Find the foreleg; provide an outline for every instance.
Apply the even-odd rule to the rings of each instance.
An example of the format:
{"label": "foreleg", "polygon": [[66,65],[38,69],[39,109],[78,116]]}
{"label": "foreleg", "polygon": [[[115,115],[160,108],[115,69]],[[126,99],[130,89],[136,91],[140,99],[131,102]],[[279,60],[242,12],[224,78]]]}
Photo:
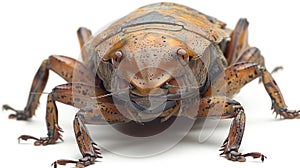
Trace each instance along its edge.
{"label": "foreleg", "polygon": [[86,127],[83,118],[82,120],[83,115],[79,112],[75,117],[73,124],[74,131],[77,143],[80,151],[83,157],[77,161],[71,160],[67,160],[63,159],[55,161],[53,164],[55,168],[59,165],[65,165],[68,163],[75,163],[77,168],[78,167],[84,167],[93,164],[97,158],[102,158],[100,151],[100,149],[93,141]]}
{"label": "foreleg", "polygon": [[194,119],[211,117],[215,118],[226,119],[233,118],[233,120],[230,128],[228,137],[226,139],[223,144],[220,151],[222,151],[221,155],[224,155],[228,159],[234,161],[238,161],[243,162],[247,159],[244,157],[251,156],[254,158],[259,158],[263,161],[266,157],[264,155],[258,152],[254,152],[243,154],[238,151],[241,144],[245,128],[246,117],[245,116],[244,110],[240,103],[230,98],[223,96],[212,96],[210,97],[205,97],[200,100],[199,104],[199,108],[196,113],[192,111],[186,112],[185,111],[183,115]]}
{"label": "foreleg", "polygon": [[86,107],[80,110],[77,114],[74,120],[74,131],[77,143],[80,151],[83,157],[77,161],[61,159],[56,161],[53,164],[55,168],[58,165],[65,165],[68,163],[75,163],[77,167],[84,167],[94,163],[97,158],[102,158],[101,155],[100,150],[89,134],[85,124],[104,124],[111,123],[109,124],[118,123],[122,123],[130,121],[120,113],[114,105],[102,103],[98,103],[91,106]]}

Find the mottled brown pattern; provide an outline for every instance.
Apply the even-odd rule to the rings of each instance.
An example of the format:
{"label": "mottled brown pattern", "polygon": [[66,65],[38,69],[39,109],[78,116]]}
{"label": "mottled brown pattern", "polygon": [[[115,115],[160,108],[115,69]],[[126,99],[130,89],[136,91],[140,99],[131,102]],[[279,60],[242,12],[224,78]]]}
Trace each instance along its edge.
{"label": "mottled brown pattern", "polygon": [[248,43],[248,22],[245,18],[239,20],[234,30],[227,29],[225,23],[188,7],[172,3],[157,3],[140,8],[117,21],[103,31],[93,37],[91,31],[86,28],[79,28],[77,32],[82,54],[82,62],[68,57],[59,55],[51,56],[42,62],[33,80],[27,103],[24,110],[17,110],[7,105],[3,105],[3,109],[15,111],[8,117],[20,120],[27,120],[33,116],[38,105],[41,94],[45,88],[50,70],[61,76],[68,83],[56,86],[48,96],[46,114],[46,121],[48,133],[46,138],[36,138],[29,135],[23,135],[18,138],[25,140],[31,139],[35,140],[35,145],[46,145],[55,143],[61,136],[62,129],[58,126],[58,111],[55,102],[59,102],[79,108],[74,120],[74,131],[76,140],[83,158],[76,161],[70,160],[58,160],[53,163],[54,167],[71,163],[75,163],[77,167],[84,167],[94,163],[96,159],[101,157],[99,149],[90,136],[85,124],[105,124],[124,123],[132,121],[141,125],[148,120],[158,118],[165,121],[172,117],[187,117],[195,120],[204,117],[210,117],[224,119],[233,119],[228,136],[220,150],[222,155],[229,160],[243,162],[248,157],[259,158],[264,162],[265,156],[258,152],[253,152],[242,154],[239,150],[244,132],[246,121],[245,111],[240,103],[233,99],[234,94],[238,93],[243,86],[259,77],[272,101],[272,108],[276,114],[288,119],[300,118],[299,111],[288,110],[283,97],[277,84],[265,66],[264,58],[256,47],[251,47]]}

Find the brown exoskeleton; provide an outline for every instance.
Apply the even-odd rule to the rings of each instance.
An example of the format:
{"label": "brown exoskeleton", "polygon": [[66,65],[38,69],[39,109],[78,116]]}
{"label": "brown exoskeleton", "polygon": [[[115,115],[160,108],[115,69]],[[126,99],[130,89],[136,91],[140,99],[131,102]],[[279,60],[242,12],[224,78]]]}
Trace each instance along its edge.
{"label": "brown exoskeleton", "polygon": [[[284,118],[299,118],[299,111],[292,111],[288,110],[278,86],[264,65],[264,59],[257,48],[249,46],[247,41],[248,31],[248,23],[246,19],[240,19],[234,30],[227,29],[225,23],[187,7],[171,3],[159,3],[140,8],[114,23],[102,32],[94,36],[85,28],[78,29],[78,35],[82,52],[82,62],[60,55],[51,56],[43,61],[34,78],[30,93],[42,93],[48,79],[49,70],[53,71],[66,80],[67,84],[60,85],[54,88],[48,96],[46,118],[48,136],[44,138],[37,138],[26,135],[19,136],[22,140],[35,139],[35,145],[43,145],[54,144],[60,138],[61,129],[58,124],[58,113],[55,102],[59,102],[74,106],[80,109],[74,120],[74,129],[77,142],[83,158],[77,161],[65,160],[57,160],[54,164],[76,163],[78,167],[86,166],[95,162],[96,159],[101,157],[99,149],[91,138],[86,129],[85,124],[122,123],[133,121],[141,124],[156,117],[166,121],[172,116],[177,117],[181,116],[196,119],[206,117],[219,117],[223,119],[234,118],[229,133],[221,149],[222,153],[227,159],[235,161],[246,161],[245,157],[250,156],[264,160],[265,156],[257,152],[243,154],[238,151],[240,146],[245,126],[245,115],[244,110],[240,103],[232,99],[233,95],[239,92],[242,87],[256,78],[260,78],[271,99],[274,112]],[[34,116],[41,94],[30,94],[24,110],[16,110],[7,105],[2,107],[16,112],[9,117],[19,120],[26,120]]]}

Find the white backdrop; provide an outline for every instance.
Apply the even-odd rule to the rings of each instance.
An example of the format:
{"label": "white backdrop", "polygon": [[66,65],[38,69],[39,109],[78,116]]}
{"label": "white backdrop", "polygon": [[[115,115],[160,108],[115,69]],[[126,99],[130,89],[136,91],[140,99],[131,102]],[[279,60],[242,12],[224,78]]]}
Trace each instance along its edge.
{"label": "white backdrop", "polygon": [[[103,1],[90,0],[82,1],[62,1],[12,0],[0,3],[0,18],[1,23],[0,30],[0,47],[1,51],[0,72],[1,79],[0,96],[0,105],[7,103],[18,109],[23,109],[25,105],[32,80],[35,73],[43,59],[52,54],[64,54],[78,59],[79,51],[76,34],[77,27],[86,26],[95,32],[103,26],[125,15],[140,6],[155,2],[156,1],[144,0],[135,1],[125,0],[119,1],[115,0]],[[102,150],[104,158],[91,167],[107,167],[111,168],[124,167],[183,167],[189,165],[195,167],[207,166],[216,167],[296,167],[298,163],[300,120],[277,120],[270,109],[270,101],[262,85],[257,80],[246,86],[236,98],[244,106],[247,116],[246,129],[241,148],[242,153],[258,151],[264,153],[268,158],[264,163],[249,158],[247,163],[237,163],[231,162],[219,156],[218,150],[227,135],[231,120],[223,121],[209,139],[203,143],[198,143],[195,129],[172,149],[161,154],[146,158],[133,158],[116,155],[106,150]],[[250,23],[250,44],[261,49],[262,53],[265,57],[267,68],[271,69],[279,65],[284,67],[283,71],[278,72],[274,76],[281,90],[290,109],[300,108],[299,96],[300,92],[299,83],[300,79],[299,74],[299,26],[299,4],[296,0],[274,1],[250,0],[245,1],[235,0],[208,0],[188,1],[172,0],[176,2],[187,5],[207,14],[215,17],[227,23],[229,27],[233,28],[240,17],[247,17]],[[0,131],[1,167],[50,167],[51,163],[57,159],[78,159],[80,155],[73,135],[72,124],[76,110],[72,107],[68,107],[58,103],[60,124],[64,131],[64,142],[44,147],[34,147],[31,141],[18,144],[17,137],[23,134],[28,134],[36,136],[46,136],[46,128],[44,119],[45,113],[46,95],[43,95],[35,117],[30,122],[18,122],[6,119],[11,112],[0,112]],[[45,92],[49,92],[55,85],[64,83],[64,81],[52,73]],[[92,133],[97,138],[97,129],[93,129]],[[130,150],[134,147],[130,146],[121,146]],[[102,140],[95,138],[96,142]],[[73,164],[66,167],[73,167]]]}

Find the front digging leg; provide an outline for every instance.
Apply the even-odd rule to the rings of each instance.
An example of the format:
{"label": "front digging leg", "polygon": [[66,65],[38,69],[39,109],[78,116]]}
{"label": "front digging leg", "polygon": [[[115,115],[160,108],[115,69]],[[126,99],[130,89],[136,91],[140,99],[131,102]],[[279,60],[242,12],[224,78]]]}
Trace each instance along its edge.
{"label": "front digging leg", "polygon": [[76,116],[73,123],[74,131],[77,143],[81,153],[83,157],[77,161],[71,160],[66,160],[64,159],[55,161],[53,164],[54,168],[56,168],[58,164],[59,165],[65,165],[69,163],[73,163],[76,164],[76,168],[80,168],[88,166],[95,163],[96,158],[102,158],[100,151],[100,148],[98,148],[96,143],[93,142],[83,121],[81,113],[79,112]]}
{"label": "front digging leg", "polygon": [[76,168],[82,168],[94,164],[97,158],[102,158],[100,151],[95,142],[94,142],[89,134],[85,124],[104,124],[111,123],[109,124],[118,123],[122,123],[130,121],[121,114],[113,104],[107,103],[102,103],[98,102],[98,103],[81,109],[76,115],[73,124],[74,132],[79,149],[82,155],[82,158],[78,160],[70,160],[62,159],[58,160],[53,163],[54,168],[58,165],[65,165],[71,163],[76,164]]}
{"label": "front digging leg", "polygon": [[220,150],[222,153],[219,155],[224,155],[226,159],[233,161],[244,162],[246,161],[246,157],[260,158],[262,162],[266,159],[266,156],[258,152],[254,152],[243,154],[238,151],[239,148],[241,143],[245,127],[245,123],[246,119],[244,111],[242,107],[238,107],[234,109],[237,111],[237,115],[235,116],[230,128],[229,134],[225,141],[224,142]]}
{"label": "front digging leg", "polygon": [[246,157],[260,158],[263,161],[266,157],[262,154],[258,152],[252,152],[244,154],[240,153],[239,150],[242,140],[245,128],[246,117],[245,116],[244,110],[240,103],[232,99],[225,96],[208,96],[210,97],[205,97],[200,100],[199,104],[199,108],[197,112],[191,111],[184,112],[183,115],[187,117],[195,119],[202,118],[213,118],[226,119],[233,118],[233,120],[229,132],[228,136],[224,142],[220,150],[223,152],[219,155],[222,155],[229,160],[242,162],[246,161]]}
{"label": "front digging leg", "polygon": [[64,131],[59,127],[58,123],[57,108],[54,100],[53,99],[53,95],[51,92],[48,96],[46,114],[46,123],[48,132],[47,137],[44,137],[38,138],[28,135],[22,135],[17,139],[20,140],[26,140],[31,139],[35,140],[34,145],[37,146],[42,145],[55,144],[58,139],[62,140],[62,137],[60,133]]}

